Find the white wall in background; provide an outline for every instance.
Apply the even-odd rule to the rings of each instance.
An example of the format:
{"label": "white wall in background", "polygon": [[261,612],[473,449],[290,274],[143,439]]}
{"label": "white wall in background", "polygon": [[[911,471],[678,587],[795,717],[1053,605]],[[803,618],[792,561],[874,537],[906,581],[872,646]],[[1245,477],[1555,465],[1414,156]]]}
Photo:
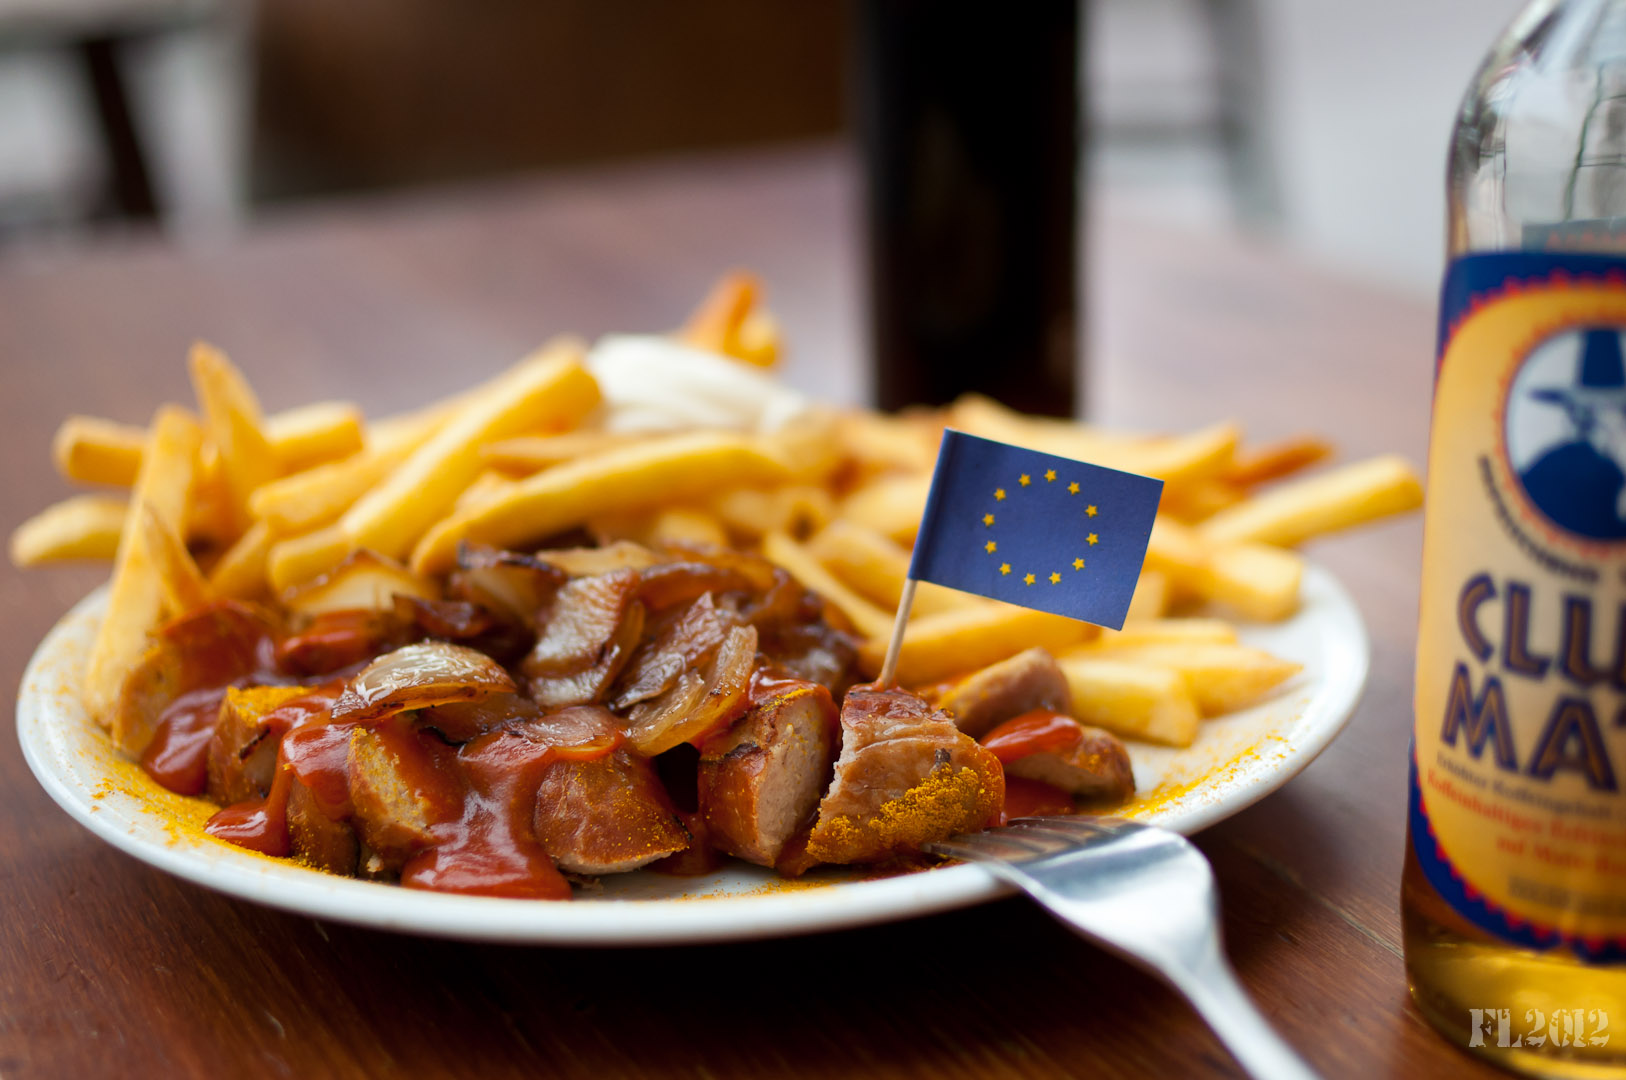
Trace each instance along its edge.
{"label": "white wall in background", "polygon": [[1524,0],[1261,0],[1267,90],[1264,121],[1277,172],[1284,240],[1317,259],[1377,280],[1425,290],[1436,288],[1444,258],[1444,175],[1448,137],[1459,102],[1482,57]]}

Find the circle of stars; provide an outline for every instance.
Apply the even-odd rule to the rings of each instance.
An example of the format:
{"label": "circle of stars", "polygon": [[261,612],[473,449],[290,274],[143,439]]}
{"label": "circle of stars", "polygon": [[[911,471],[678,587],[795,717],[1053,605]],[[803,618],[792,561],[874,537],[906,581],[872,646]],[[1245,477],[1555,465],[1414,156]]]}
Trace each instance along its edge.
{"label": "circle of stars", "polygon": [[[1071,561],[1073,571],[1083,571],[1087,562],[1080,554]],[[1023,473],[1018,476],[1018,485],[1024,489],[1032,485],[1032,474]],[[984,527],[993,528],[997,516],[990,511],[981,516]],[[1061,583],[1063,576],[1060,571],[1052,570],[1045,578],[1053,585]],[[1007,489],[999,487],[992,493],[996,503],[1005,501],[1008,496]],[[1002,577],[1011,575],[1013,571],[1010,562],[1001,562],[997,570]],[[1039,579],[1036,574],[1029,572],[1020,577],[1026,586],[1033,586]],[[1080,494],[1080,485],[1075,480],[1066,484],[1067,494],[1075,496]],[[1046,484],[1058,480],[1055,469],[1048,469],[1042,474]],[[989,554],[998,553],[997,541],[989,540],[984,543],[984,550]],[[1098,506],[1088,503],[1084,510],[1086,516],[1093,519],[1098,515]],[[1085,538],[1086,545],[1093,547],[1099,542],[1098,534],[1090,531]]]}

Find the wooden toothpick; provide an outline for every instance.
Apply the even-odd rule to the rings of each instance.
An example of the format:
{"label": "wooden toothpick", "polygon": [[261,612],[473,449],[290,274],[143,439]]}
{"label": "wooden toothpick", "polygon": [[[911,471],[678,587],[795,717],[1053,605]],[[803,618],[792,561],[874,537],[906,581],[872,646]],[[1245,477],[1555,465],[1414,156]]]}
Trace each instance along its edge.
{"label": "wooden toothpick", "polygon": [[888,689],[895,685],[897,664],[906,627],[915,594],[916,580],[908,577],[905,581],[900,598],[894,624],[881,671],[876,684],[883,689]]}

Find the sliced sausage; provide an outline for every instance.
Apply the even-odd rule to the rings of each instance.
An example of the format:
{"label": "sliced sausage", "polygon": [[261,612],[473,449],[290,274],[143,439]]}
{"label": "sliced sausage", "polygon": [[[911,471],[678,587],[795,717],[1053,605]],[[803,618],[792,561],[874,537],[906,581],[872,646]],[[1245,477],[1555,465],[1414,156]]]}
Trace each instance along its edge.
{"label": "sliced sausage", "polygon": [[1073,710],[1067,679],[1052,655],[1042,648],[1032,648],[974,673],[951,687],[935,704],[951,715],[959,729],[977,739],[1000,723],[1034,709],[1043,708],[1068,715]]}
{"label": "sliced sausage", "polygon": [[1080,725],[1081,738],[1069,747],[1029,754],[1005,764],[1007,775],[1044,782],[1080,798],[1105,803],[1123,802],[1133,795],[1135,787],[1129,756],[1124,744],[1114,735],[1099,728]]}
{"label": "sliced sausage", "polygon": [[206,792],[211,801],[224,806],[247,800],[265,797],[270,789],[278,756],[278,743],[286,725],[272,725],[269,721],[280,706],[309,693],[305,687],[262,686],[246,688],[229,687],[225,690],[214,734],[208,746],[206,764]]}
{"label": "sliced sausage", "polygon": [[[628,871],[688,848],[691,840],[649,761],[621,747],[609,754],[587,760],[559,760],[548,766],[540,778],[533,822],[534,835],[559,869],[580,874],[599,875]],[[604,736],[619,736],[619,721],[607,710],[593,705],[568,709],[513,729],[539,741],[562,746],[579,746]]]}
{"label": "sliced sausage", "polygon": [[956,728],[952,720],[909,692],[861,686],[849,691],[841,711],[842,747],[831,788],[822,800],[808,847],[809,855],[819,861],[837,863],[874,861],[918,848],[923,843],[983,827],[1004,803],[1004,776],[998,758]]}
{"label": "sliced sausage", "polygon": [[307,865],[332,873],[348,876],[355,874],[358,866],[359,846],[355,831],[349,824],[329,818],[322,811],[306,785],[294,776],[291,783],[286,812],[291,850],[294,857]]}
{"label": "sliced sausage", "polygon": [[353,827],[376,861],[370,870],[398,869],[408,858],[433,844],[432,823],[456,817],[462,794],[452,760],[455,751],[431,731],[416,728],[406,716],[395,716],[373,727],[357,727],[351,738],[348,768]]}
{"label": "sliced sausage", "polygon": [[837,709],[824,686],[799,680],[781,680],[773,695],[755,704],[732,728],[704,743],[698,774],[699,805],[717,849],[759,865],[774,866],[796,829],[810,820],[829,781],[835,753]]}

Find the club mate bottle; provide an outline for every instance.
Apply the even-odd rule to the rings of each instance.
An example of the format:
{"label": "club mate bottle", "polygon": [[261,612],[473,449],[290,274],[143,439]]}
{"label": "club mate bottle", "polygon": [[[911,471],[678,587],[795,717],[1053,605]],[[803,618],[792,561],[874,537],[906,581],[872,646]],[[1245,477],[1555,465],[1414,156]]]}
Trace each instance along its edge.
{"label": "club mate bottle", "polygon": [[1521,13],[1485,61],[1467,94],[1452,137],[1449,165],[1449,262],[1442,292],[1428,479],[1406,858],[1402,888],[1405,960],[1413,996],[1423,1013],[1451,1042],[1518,1072],[1561,1077],[1626,1076],[1626,621],[1626,0],[1536,0]]}

